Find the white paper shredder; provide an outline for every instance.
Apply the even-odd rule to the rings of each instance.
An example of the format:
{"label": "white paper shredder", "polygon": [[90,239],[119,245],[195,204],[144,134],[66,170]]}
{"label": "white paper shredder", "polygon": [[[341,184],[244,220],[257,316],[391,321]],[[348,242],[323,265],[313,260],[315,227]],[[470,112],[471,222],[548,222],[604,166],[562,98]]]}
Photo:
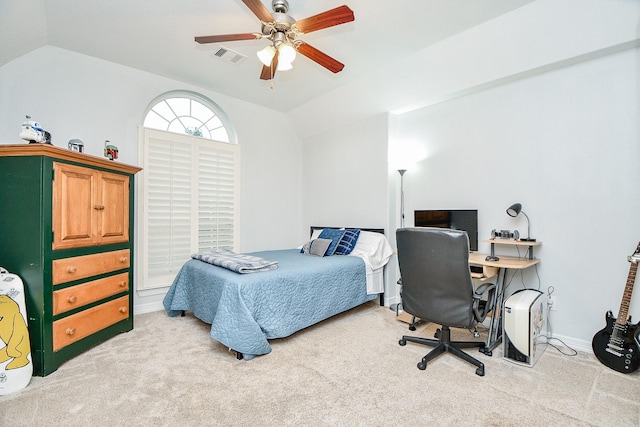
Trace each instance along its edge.
{"label": "white paper shredder", "polygon": [[546,303],[543,292],[536,290],[525,289],[515,292],[504,302],[503,313],[503,357],[509,361],[529,367],[533,367],[546,348],[547,336],[546,313]]}

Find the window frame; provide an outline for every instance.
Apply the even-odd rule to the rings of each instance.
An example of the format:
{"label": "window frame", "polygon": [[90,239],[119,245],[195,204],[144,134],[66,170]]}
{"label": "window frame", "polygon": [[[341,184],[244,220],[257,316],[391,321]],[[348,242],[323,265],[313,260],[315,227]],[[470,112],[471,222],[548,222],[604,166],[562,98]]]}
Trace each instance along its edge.
{"label": "window frame", "polygon": [[[215,156],[222,152],[227,154],[226,163],[232,162],[231,172],[233,179],[231,197],[233,201],[231,215],[233,243],[231,250],[239,251],[240,221],[240,187],[241,183],[240,164],[241,152],[234,129],[227,125],[229,119],[216,104],[197,94],[181,91],[172,91],[157,97],[149,104],[142,121],[157,103],[165,99],[183,96],[196,100],[212,110],[219,118],[225,126],[230,142],[222,142],[202,137],[139,126],[139,157],[142,170],[136,177],[138,184],[136,194],[136,236],[138,244],[136,268],[136,288],[143,295],[151,295],[166,292],[166,288],[170,286],[178,272],[177,264],[172,262],[175,258],[169,257],[168,274],[150,277],[149,272],[150,257],[149,250],[149,212],[148,175],[145,171],[149,165],[149,153],[148,146],[150,137],[184,146],[190,145],[190,157],[191,167],[189,203],[188,208],[190,212],[189,237],[181,241],[189,240],[189,254],[184,254],[185,258],[180,265],[187,261],[192,253],[200,252],[199,241],[201,234],[199,228],[200,222],[199,215],[203,210],[199,204],[202,188],[199,167],[206,161],[205,156],[200,156],[201,150],[211,148],[211,155]],[[169,236],[167,242],[172,240]],[[217,170],[214,166],[211,170]]]}
{"label": "window frame", "polygon": [[[238,140],[237,133],[229,117],[224,111],[223,109],[210,99],[196,92],[184,90],[174,90],[163,93],[152,100],[148,105],[143,114],[141,122],[143,127],[147,116],[157,104],[172,98],[184,98],[193,100],[198,102],[209,108],[219,119],[227,132],[229,141],[219,141],[222,142],[227,142],[233,144],[238,144]],[[167,127],[166,131],[170,132]]]}

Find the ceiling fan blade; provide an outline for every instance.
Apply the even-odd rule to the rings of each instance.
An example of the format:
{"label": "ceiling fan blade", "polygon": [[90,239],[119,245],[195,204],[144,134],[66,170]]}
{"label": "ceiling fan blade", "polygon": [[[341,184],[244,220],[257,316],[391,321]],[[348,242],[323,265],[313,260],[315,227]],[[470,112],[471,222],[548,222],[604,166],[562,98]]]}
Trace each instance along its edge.
{"label": "ceiling fan blade", "polygon": [[333,26],[353,21],[355,19],[353,11],[345,5],[338,7],[310,17],[297,21],[296,25],[299,31],[303,33],[307,33],[319,30]]}
{"label": "ceiling fan blade", "polygon": [[278,63],[279,51],[276,51],[276,52],[273,58],[270,66],[267,66],[263,65],[262,71],[260,77],[260,79],[265,80],[270,80],[274,78],[277,68]]}
{"label": "ceiling fan blade", "polygon": [[341,72],[345,65],[306,43],[301,43],[297,48],[298,52],[322,66],[335,73]]}
{"label": "ceiling fan blade", "polygon": [[211,36],[199,36],[195,37],[195,41],[201,44],[222,42],[231,41],[250,40],[254,40],[259,38],[253,33],[243,33],[241,34],[213,35]]}
{"label": "ceiling fan blade", "polygon": [[275,21],[273,17],[269,11],[263,3],[259,0],[242,0],[245,5],[263,22],[273,22]]}

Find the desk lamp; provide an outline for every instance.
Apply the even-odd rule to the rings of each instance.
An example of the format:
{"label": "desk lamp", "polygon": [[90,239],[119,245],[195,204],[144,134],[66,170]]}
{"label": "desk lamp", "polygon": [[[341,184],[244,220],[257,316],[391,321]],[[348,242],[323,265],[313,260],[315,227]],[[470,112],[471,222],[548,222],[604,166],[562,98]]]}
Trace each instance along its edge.
{"label": "desk lamp", "polygon": [[527,238],[522,238],[519,240],[524,241],[534,242],[537,240],[530,237],[530,222],[529,218],[523,210],[522,212],[522,205],[519,203],[514,203],[506,210],[507,214],[512,217],[517,217],[521,212],[527,219]]}

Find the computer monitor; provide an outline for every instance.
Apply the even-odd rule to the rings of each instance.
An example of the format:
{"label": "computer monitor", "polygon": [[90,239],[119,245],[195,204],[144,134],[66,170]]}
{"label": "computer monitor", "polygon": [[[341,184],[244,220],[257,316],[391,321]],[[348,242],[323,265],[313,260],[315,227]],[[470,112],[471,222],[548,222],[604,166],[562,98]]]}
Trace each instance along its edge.
{"label": "computer monitor", "polygon": [[470,251],[478,251],[478,210],[414,210],[414,226],[419,227],[438,227],[466,231],[469,237]]}

